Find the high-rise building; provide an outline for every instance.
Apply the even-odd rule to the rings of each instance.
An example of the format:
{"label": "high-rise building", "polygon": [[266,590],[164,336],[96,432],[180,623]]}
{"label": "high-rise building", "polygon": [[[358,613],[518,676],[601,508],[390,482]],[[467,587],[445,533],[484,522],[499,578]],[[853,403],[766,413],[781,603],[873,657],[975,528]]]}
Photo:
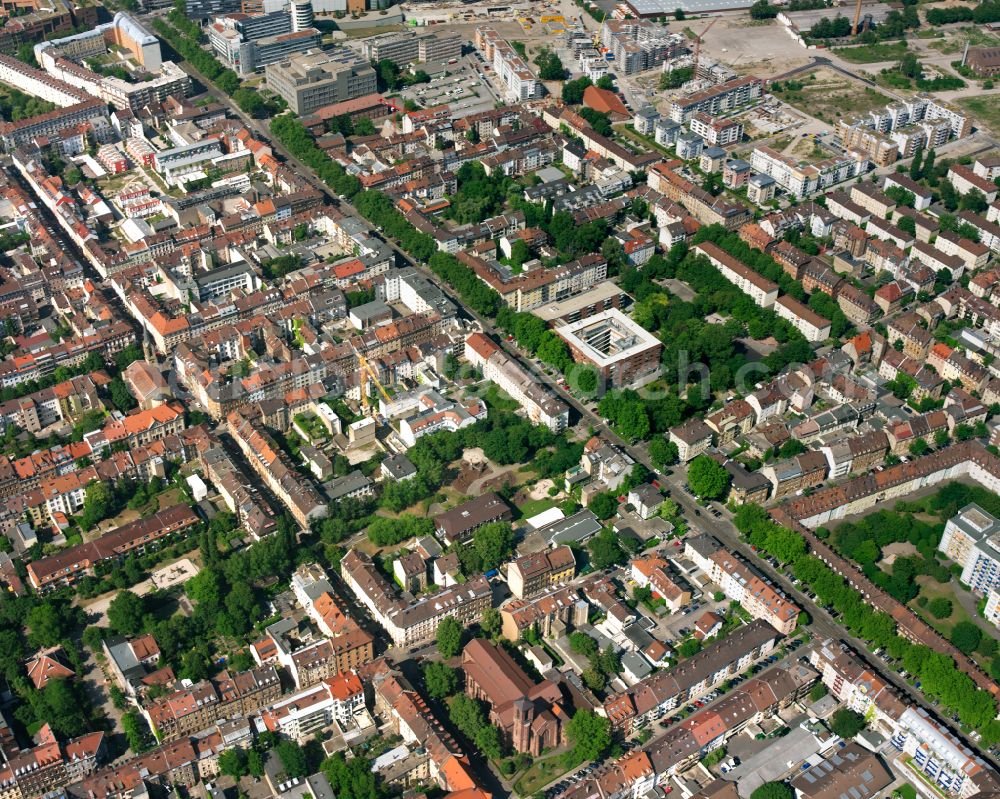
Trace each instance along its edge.
{"label": "high-rise building", "polygon": [[314,15],[311,0],[292,0],[289,7],[291,18],[292,30],[297,32],[309,29],[313,27]]}

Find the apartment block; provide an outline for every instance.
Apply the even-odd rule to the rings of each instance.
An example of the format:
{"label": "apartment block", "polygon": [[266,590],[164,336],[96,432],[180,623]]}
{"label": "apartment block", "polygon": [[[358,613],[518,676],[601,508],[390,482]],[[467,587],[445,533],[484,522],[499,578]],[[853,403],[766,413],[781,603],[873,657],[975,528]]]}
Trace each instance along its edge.
{"label": "apartment block", "polygon": [[576,565],[572,549],[568,546],[558,546],[553,549],[534,554],[525,555],[510,562],[507,566],[507,581],[513,595],[518,599],[527,599],[570,580],[574,576]]}
{"label": "apartment block", "polygon": [[870,161],[867,156],[859,152],[817,161],[810,164],[803,164],[768,147],[758,147],[752,152],[750,162],[754,169],[773,178],[779,186],[794,196],[800,199],[821,190],[863,174],[868,171]]}
{"label": "apartment block", "polygon": [[557,433],[568,426],[569,407],[544,388],[539,381],[533,378],[514,360],[483,334],[474,333],[465,341],[465,357],[472,364],[482,369],[484,378],[496,384],[511,397],[519,402],[529,418],[536,424],[542,424]]}
{"label": "apartment block", "polygon": [[722,544],[712,536],[702,535],[685,540],[684,554],[715,583],[719,586],[730,600],[739,602],[744,609],[756,619],[764,621],[784,635],[789,635],[796,627],[801,609],[793,602],[785,597],[739,556],[723,548]]}
{"label": "apartment block", "polygon": [[321,107],[354,99],[375,93],[377,88],[374,69],[368,64],[357,61],[355,57],[336,51],[314,50],[266,65],[265,70],[267,86],[285,99],[291,109],[300,116],[311,113]]}
{"label": "apartment block", "polygon": [[706,257],[720,272],[724,277],[752,299],[758,306],[768,308],[774,306],[778,296],[778,286],[733,257],[712,242],[702,242],[694,247],[696,252]]}
{"label": "apartment block", "polygon": [[748,105],[761,97],[763,90],[763,80],[752,76],[746,76],[696,93],[685,97],[677,97],[672,101],[669,114],[671,120],[680,124],[687,124],[698,112],[714,116]]}

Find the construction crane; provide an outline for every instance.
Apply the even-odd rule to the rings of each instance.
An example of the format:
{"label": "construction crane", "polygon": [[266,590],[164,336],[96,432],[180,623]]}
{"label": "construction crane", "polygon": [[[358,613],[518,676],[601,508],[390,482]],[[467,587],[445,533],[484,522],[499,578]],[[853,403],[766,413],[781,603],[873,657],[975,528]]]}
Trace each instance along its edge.
{"label": "construction crane", "polygon": [[599,27],[595,33],[592,41],[592,45],[596,48],[601,42],[601,36],[606,19],[608,11],[605,9],[602,16]]}
{"label": "construction crane", "polygon": [[715,17],[695,40],[695,46],[692,65],[692,78],[698,78],[698,69],[701,45],[704,37],[719,18]]}
{"label": "construction crane", "polygon": [[862,0],[856,0],[856,8],[851,31],[852,35],[857,35],[861,16],[862,6]]}
{"label": "construction crane", "polygon": [[389,403],[393,400],[379,380],[375,370],[364,356],[354,347],[355,355],[359,363],[362,380],[361,387],[361,401],[365,415],[379,416],[372,408],[369,401],[368,392],[368,381],[373,382],[381,394]]}

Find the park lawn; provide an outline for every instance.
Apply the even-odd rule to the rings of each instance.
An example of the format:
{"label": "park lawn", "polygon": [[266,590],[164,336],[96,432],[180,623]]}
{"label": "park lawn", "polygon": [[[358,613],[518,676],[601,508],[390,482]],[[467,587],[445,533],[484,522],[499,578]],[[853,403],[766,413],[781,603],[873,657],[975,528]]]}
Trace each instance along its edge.
{"label": "park lawn", "polygon": [[800,88],[788,89],[785,82],[780,82],[780,90],[771,89],[773,94],[805,114],[827,122],[834,122],[845,116],[865,113],[888,104],[891,100],[888,96],[832,70],[822,67],[798,76],[792,82]]}
{"label": "park lawn", "polygon": [[905,42],[890,42],[876,44],[834,49],[833,53],[846,61],[857,64],[867,64],[898,60],[909,50]]}
{"label": "park lawn", "polygon": [[1000,105],[994,92],[970,97],[957,98],[954,102],[972,114],[979,126],[987,128],[996,135],[1000,135]]}
{"label": "park lawn", "polygon": [[938,619],[925,608],[921,608],[914,599],[909,604],[910,608],[946,638],[949,638],[952,630],[956,624],[962,621],[974,622],[961,604],[951,583],[942,584],[925,575],[919,575],[916,579],[920,587],[920,596],[925,596],[929,601],[938,597],[944,597],[952,602],[952,615],[943,619]]}
{"label": "park lawn", "polygon": [[903,799],[917,799],[917,793],[915,787],[908,783],[901,785],[896,789]]}
{"label": "park lawn", "polygon": [[540,791],[548,784],[569,770],[563,766],[563,753],[559,753],[543,759],[536,760],[514,784],[514,790],[522,797],[532,795]]}

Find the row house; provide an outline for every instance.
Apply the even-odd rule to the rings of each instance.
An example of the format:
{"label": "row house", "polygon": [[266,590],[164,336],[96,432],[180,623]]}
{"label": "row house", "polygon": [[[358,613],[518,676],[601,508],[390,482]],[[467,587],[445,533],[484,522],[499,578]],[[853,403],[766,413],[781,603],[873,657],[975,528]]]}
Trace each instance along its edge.
{"label": "row house", "polygon": [[891,452],[896,455],[904,455],[908,453],[911,446],[918,440],[933,445],[935,434],[941,431],[949,432],[949,416],[943,409],[924,414],[911,416],[905,419],[897,420],[891,423],[886,430],[889,439]]}
{"label": "row house", "polygon": [[150,516],[127,524],[94,540],[73,546],[47,557],[28,563],[27,570],[29,583],[37,591],[43,592],[59,586],[71,584],[84,574],[93,574],[97,565],[112,561],[118,561],[130,554],[140,554],[155,543],[159,543],[171,536],[183,533],[200,523],[200,519],[187,505],[175,505]]}
{"label": "row house", "polygon": [[696,700],[727,680],[747,670],[756,661],[772,652],[781,634],[761,618],[733,630],[728,636],[710,644],[698,653],[667,670],[662,670],[639,682],[623,693],[610,695],[604,702],[604,711],[613,728],[624,735],[662,717],[668,712],[688,702]]}

